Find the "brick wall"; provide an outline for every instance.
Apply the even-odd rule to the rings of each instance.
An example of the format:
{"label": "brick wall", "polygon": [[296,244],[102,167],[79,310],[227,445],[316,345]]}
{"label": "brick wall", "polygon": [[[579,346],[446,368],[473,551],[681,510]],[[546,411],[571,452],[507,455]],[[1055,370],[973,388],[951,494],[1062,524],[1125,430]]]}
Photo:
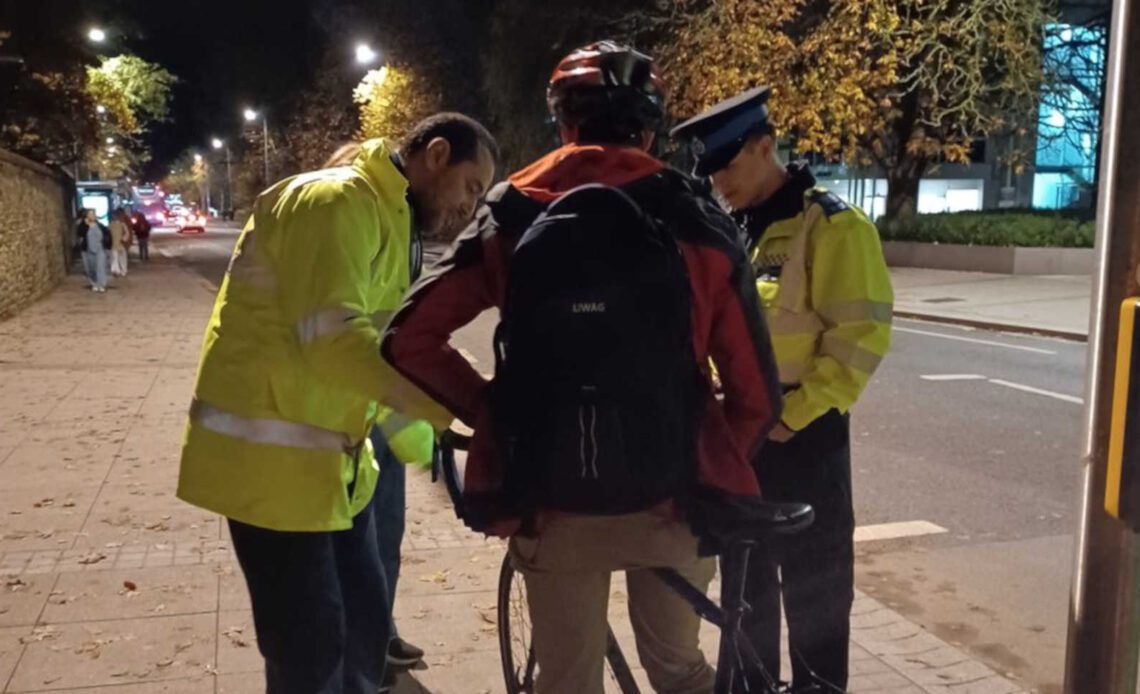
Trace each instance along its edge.
{"label": "brick wall", "polygon": [[65,274],[67,254],[70,250],[71,226],[70,181],[56,171],[0,149],[0,319],[10,316],[51,290]]}

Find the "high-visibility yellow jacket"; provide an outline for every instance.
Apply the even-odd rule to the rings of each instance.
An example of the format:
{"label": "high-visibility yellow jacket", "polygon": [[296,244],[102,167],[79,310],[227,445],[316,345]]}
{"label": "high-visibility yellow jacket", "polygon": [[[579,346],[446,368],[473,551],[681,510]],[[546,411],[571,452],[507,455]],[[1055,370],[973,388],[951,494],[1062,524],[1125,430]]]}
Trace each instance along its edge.
{"label": "high-visibility yellow jacket", "polygon": [[799,213],[770,223],[763,229],[748,229],[755,243],[751,256],[782,383],[787,389],[782,421],[790,429],[799,431],[832,408],[846,413],[859,396],[890,346],[893,292],[877,229],[862,211],[821,188],[810,187],[803,191]]}
{"label": "high-visibility yellow jacket", "polygon": [[393,161],[386,142],[372,139],[351,166],[307,173],[282,181],[260,195],[250,219],[240,237],[206,329],[196,387],[183,444],[178,496],[188,502],[254,526],[283,531],[329,531],[350,528],[354,517],[370,501],[378,474],[367,435],[377,417],[386,437],[401,439],[401,449],[425,456],[418,448],[430,447],[431,428],[419,446],[412,446],[403,430],[426,432],[413,422],[424,417],[441,429],[451,420],[446,413],[388,366],[379,356],[380,334],[408,288],[411,214],[406,197],[408,183]]}

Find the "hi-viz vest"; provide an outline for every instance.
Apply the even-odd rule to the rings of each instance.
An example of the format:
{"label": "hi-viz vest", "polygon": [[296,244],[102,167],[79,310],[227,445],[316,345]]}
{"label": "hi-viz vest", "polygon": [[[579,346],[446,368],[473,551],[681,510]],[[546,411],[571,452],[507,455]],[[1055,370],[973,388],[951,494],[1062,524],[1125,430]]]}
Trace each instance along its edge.
{"label": "hi-viz vest", "polygon": [[782,421],[793,430],[801,429],[832,408],[845,413],[861,392],[889,348],[893,293],[877,230],[863,212],[820,187],[805,191],[802,211],[791,218],[776,221],[760,232],[751,255],[782,382],[788,389]]}
{"label": "hi-viz vest", "polygon": [[326,531],[346,529],[371,499],[378,473],[367,435],[377,418],[395,453],[430,458],[432,429],[381,406],[376,398],[414,390],[379,357],[380,334],[408,288],[411,214],[406,198],[407,182],[395,165],[384,140],[368,141],[352,166],[313,172],[284,180],[262,194],[240,238],[206,330],[195,392],[183,443],[178,496],[185,501],[253,526],[282,531]]}

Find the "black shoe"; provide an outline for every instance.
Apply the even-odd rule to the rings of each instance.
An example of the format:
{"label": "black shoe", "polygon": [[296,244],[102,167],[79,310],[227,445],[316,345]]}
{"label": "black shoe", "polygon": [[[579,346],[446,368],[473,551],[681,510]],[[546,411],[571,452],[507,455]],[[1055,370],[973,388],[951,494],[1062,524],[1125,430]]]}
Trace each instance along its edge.
{"label": "black shoe", "polygon": [[412,667],[421,661],[425,654],[423,650],[405,641],[399,637],[395,637],[390,643],[388,650],[387,661],[391,666],[406,668]]}
{"label": "black shoe", "polygon": [[390,694],[395,691],[395,689],[397,682],[397,673],[390,668],[387,667],[382,684],[378,690],[377,694]]}

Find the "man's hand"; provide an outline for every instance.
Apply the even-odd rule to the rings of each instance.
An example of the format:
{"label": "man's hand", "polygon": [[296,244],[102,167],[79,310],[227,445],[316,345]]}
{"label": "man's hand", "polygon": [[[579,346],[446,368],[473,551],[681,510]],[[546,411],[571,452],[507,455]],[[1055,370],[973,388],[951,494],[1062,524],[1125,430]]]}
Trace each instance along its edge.
{"label": "man's hand", "polygon": [[789,441],[795,436],[796,432],[792,430],[780,422],[772,430],[768,435],[769,440],[779,443],[785,443]]}

